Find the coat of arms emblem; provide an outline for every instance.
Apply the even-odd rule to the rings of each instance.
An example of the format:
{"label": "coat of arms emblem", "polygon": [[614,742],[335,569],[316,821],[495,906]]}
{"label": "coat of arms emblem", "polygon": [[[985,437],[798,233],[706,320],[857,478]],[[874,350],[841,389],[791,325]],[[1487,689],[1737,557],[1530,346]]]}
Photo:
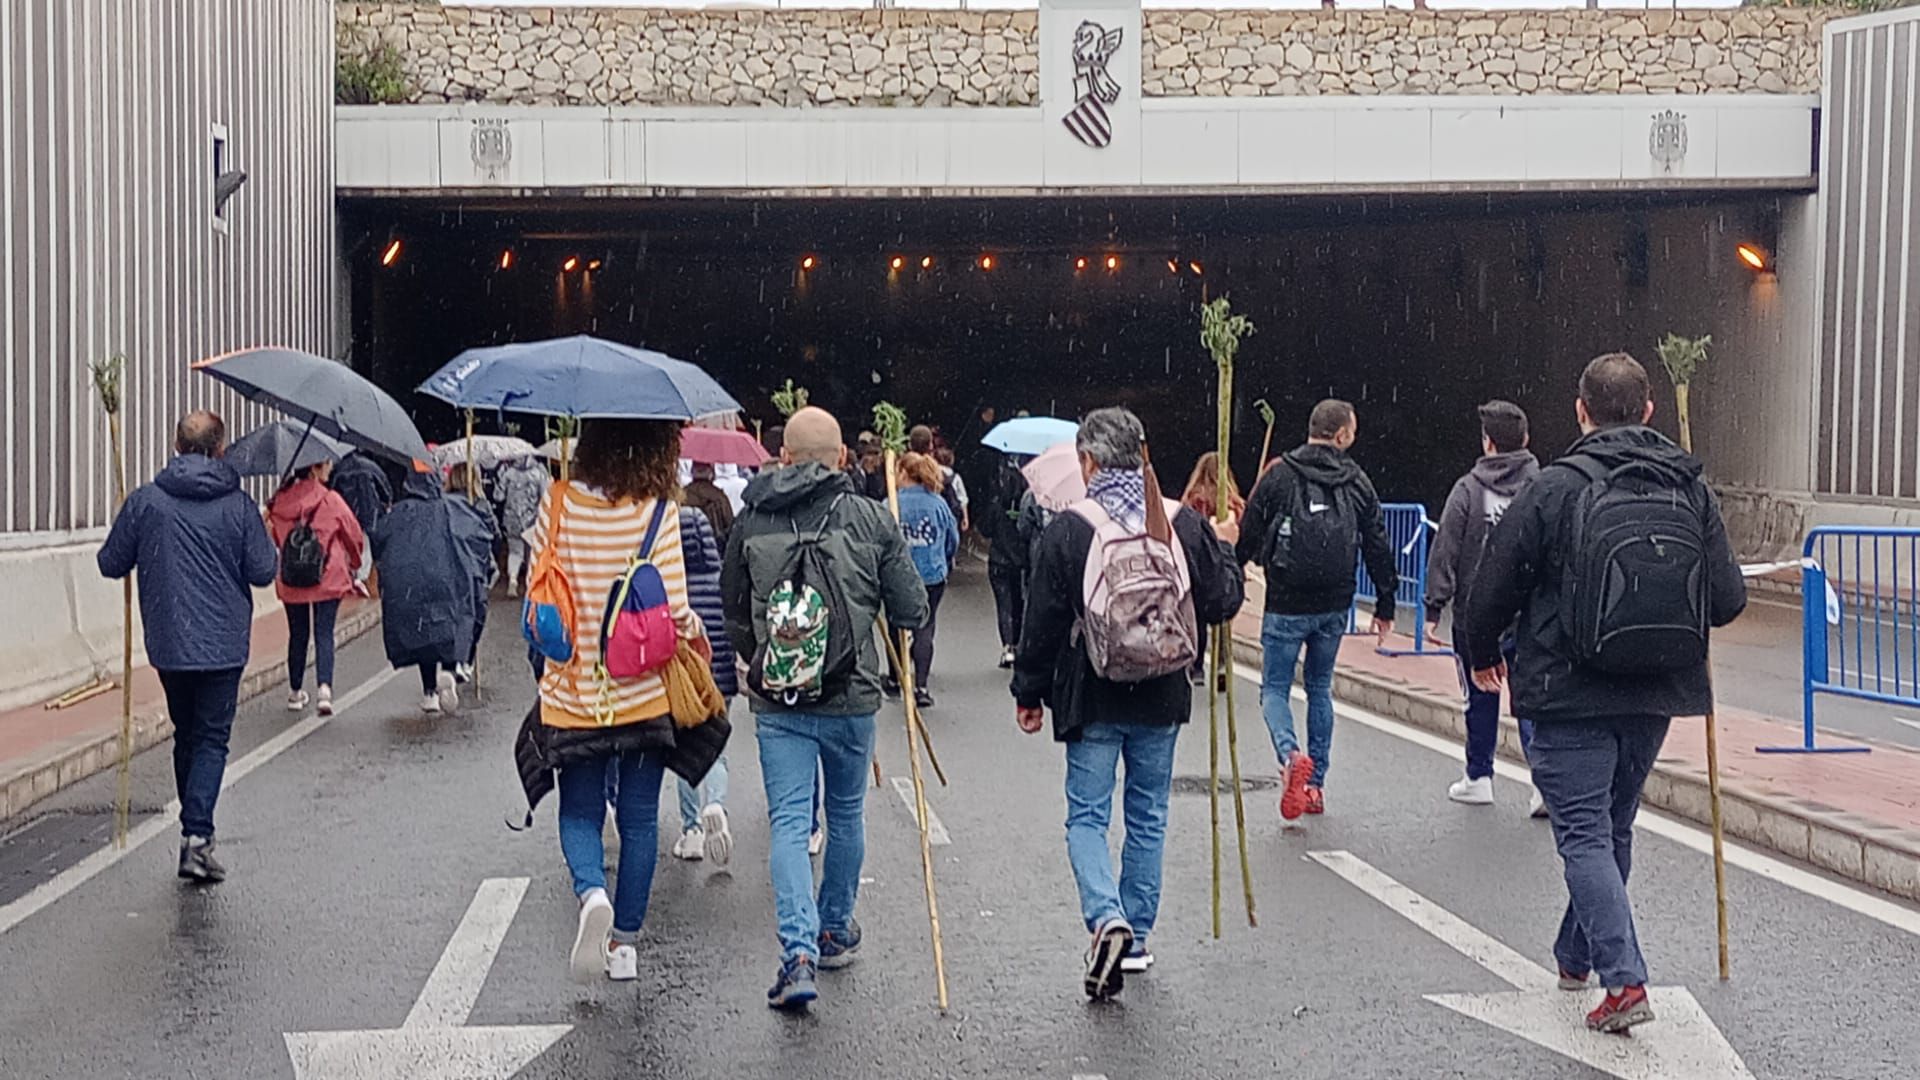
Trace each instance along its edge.
{"label": "coat of arms emblem", "polygon": [[498,179],[511,160],[511,140],[506,121],[502,119],[475,119],[473,123],[470,146],[472,161],[477,172],[491,180]]}
{"label": "coat of arms emblem", "polygon": [[1649,151],[1654,162],[1658,163],[1664,173],[1671,176],[1685,159],[1688,148],[1688,135],[1685,115],[1675,110],[1666,110],[1653,116],[1649,139]]}
{"label": "coat of arms emblem", "polygon": [[1108,72],[1107,65],[1122,43],[1123,27],[1109,31],[1093,21],[1083,21],[1075,31],[1072,45],[1073,83],[1076,105],[1063,119],[1064,126],[1083,144],[1096,149],[1107,147],[1112,139],[1112,125],[1105,106],[1113,104],[1118,98],[1121,88]]}

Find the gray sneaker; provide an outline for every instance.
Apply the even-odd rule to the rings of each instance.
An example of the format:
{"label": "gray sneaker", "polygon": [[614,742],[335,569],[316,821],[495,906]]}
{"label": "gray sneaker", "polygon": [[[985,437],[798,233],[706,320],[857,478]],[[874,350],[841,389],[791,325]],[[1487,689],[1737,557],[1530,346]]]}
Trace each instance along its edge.
{"label": "gray sneaker", "polygon": [[189,837],[182,840],[178,871],[179,878],[202,884],[209,884],[224,881],[226,874],[225,868],[214,856],[215,846],[211,838]]}

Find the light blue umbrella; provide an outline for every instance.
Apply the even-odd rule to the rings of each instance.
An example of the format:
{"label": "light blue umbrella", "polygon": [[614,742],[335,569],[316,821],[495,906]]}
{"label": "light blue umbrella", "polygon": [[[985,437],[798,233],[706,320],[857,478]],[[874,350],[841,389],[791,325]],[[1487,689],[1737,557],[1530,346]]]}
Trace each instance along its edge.
{"label": "light blue umbrella", "polygon": [[1078,428],[1077,422],[1050,417],[1020,417],[999,423],[983,437],[982,443],[991,448],[1014,454],[1037,455],[1058,444],[1075,440]]}
{"label": "light blue umbrella", "polygon": [[741,405],[698,366],[659,353],[584,335],[549,340],[470,349],[459,354],[418,388],[420,392],[463,409],[508,411],[586,419],[692,420],[740,411]]}

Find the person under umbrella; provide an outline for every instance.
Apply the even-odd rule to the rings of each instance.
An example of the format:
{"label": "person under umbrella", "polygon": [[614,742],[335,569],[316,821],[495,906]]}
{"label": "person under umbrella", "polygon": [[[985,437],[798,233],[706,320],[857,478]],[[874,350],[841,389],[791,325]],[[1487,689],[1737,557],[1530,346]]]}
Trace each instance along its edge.
{"label": "person under umbrella", "polygon": [[734,509],[729,496],[716,485],[715,465],[695,461],[692,468],[692,482],[686,486],[684,495],[687,505],[702,512],[713,531],[719,545],[723,548],[735,517]]}
{"label": "person under umbrella", "polygon": [[422,690],[421,712],[432,716],[457,707],[458,695],[453,669],[469,655],[474,637],[476,591],[471,584],[480,570],[471,565],[472,556],[456,531],[455,518],[464,499],[446,496],[436,472],[415,472],[404,480],[400,497],[373,534],[372,548],[381,583],[383,641],[387,657],[393,668],[418,667]]}
{"label": "person under umbrella", "polygon": [[464,685],[471,682],[479,642],[484,633],[488,608],[488,598],[496,573],[494,550],[497,539],[496,523],[488,504],[478,488],[478,478],[464,465],[456,465],[449,471],[446,493],[452,504],[450,518],[455,538],[462,550],[461,568],[466,571],[474,596],[471,638],[463,659],[456,663],[454,670],[456,683]]}
{"label": "person under umbrella", "polygon": [[[371,536],[393,503],[393,489],[384,469],[365,452],[355,451],[340,459],[334,468],[331,485],[349,507],[365,535]],[[370,548],[365,552],[356,576],[358,580],[367,581],[372,567],[373,560]]]}
{"label": "person under umbrella", "polygon": [[329,459],[302,469],[270,500],[267,515],[273,540],[281,555],[276,591],[285,608],[289,630],[287,710],[298,713],[307,707],[310,699],[303,688],[310,637],[315,657],[317,710],[322,717],[333,714],[332,690],[335,662],[335,625],[341,600],[354,590],[366,538],[345,499],[326,485],[334,466]]}
{"label": "person under umbrella", "polygon": [[540,504],[552,482],[548,470],[539,458],[518,458],[503,463],[496,477],[495,488],[498,499],[500,527],[507,545],[508,596],[517,598],[523,588],[528,546],[524,533],[533,526],[537,518]]}

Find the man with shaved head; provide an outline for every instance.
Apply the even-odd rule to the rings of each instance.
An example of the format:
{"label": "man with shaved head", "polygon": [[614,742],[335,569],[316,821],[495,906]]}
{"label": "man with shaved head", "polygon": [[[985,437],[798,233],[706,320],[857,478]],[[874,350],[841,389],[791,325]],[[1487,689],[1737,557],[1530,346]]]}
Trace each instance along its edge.
{"label": "man with shaved head", "polygon": [[[875,622],[882,613],[893,628],[920,629],[929,619],[928,599],[901,531],[882,504],[859,496],[845,469],[847,453],[839,422],[823,409],[808,406],[788,418],[780,457],[784,467],[761,472],[743,492],[745,506],[729,534],[722,579],[728,635],[752,656],[747,682],[756,728],[770,823],[769,859],[783,959],[767,1003],[780,1009],[802,1009],[818,996],[816,972],[851,965],[861,946],[861,930],[853,915],[864,854],[865,787],[881,696],[881,666],[874,639]],[[821,882],[816,895],[808,851],[816,773],[824,780],[827,841]]]}
{"label": "man with shaved head", "polygon": [[103,576],[118,580],[137,570],[146,654],[162,682],[174,728],[173,753],[182,832],[178,875],[197,884],[222,881],[226,872],[214,855],[213,811],[222,782],[240,679],[250,651],[252,589],[273,583],[278,560],[257,505],[241,490],[239,474],[225,460],[225,424],[212,412],[195,411],[181,418],[175,432],[176,455],[151,483],[134,490],[122,507],[96,560]]}

